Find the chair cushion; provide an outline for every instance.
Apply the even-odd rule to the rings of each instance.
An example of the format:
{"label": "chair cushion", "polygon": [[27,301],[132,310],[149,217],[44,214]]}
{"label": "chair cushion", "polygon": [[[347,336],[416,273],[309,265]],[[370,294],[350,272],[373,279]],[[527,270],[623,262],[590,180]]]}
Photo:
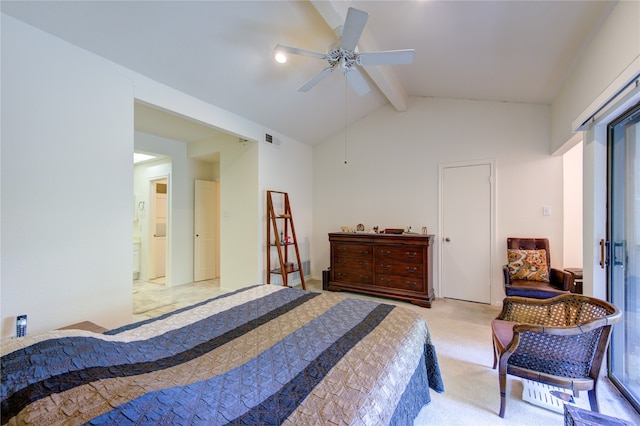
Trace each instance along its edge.
{"label": "chair cushion", "polygon": [[556,288],[549,283],[537,281],[515,280],[505,286],[505,292],[506,296],[514,296],[543,299],[549,298],[568,293],[568,292]]}
{"label": "chair cushion", "polygon": [[549,270],[546,259],[546,250],[542,249],[538,250],[530,250],[508,249],[508,265],[510,280],[521,280],[534,281],[549,282]]}

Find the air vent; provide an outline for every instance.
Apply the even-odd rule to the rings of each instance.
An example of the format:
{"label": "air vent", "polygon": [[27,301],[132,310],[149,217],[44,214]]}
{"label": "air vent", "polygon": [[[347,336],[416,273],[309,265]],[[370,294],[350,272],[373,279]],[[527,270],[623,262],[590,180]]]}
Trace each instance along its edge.
{"label": "air vent", "polygon": [[306,277],[311,275],[310,260],[305,260],[303,261],[302,262],[302,267],[304,276]]}
{"label": "air vent", "polygon": [[272,134],[265,133],[265,143],[266,143],[273,146],[279,147],[280,143],[281,143],[279,139],[271,135]]}

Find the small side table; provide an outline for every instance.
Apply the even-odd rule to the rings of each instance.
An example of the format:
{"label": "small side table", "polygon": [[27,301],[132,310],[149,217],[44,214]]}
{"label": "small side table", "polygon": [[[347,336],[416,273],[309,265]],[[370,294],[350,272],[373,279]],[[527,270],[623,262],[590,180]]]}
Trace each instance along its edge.
{"label": "small side table", "polygon": [[564,404],[564,425],[567,426],[632,426],[632,424],[624,420],[608,416],[580,408],[569,404]]}
{"label": "small side table", "polygon": [[571,290],[572,293],[583,294],[583,268],[565,268],[564,270],[572,275],[574,280],[574,289]]}

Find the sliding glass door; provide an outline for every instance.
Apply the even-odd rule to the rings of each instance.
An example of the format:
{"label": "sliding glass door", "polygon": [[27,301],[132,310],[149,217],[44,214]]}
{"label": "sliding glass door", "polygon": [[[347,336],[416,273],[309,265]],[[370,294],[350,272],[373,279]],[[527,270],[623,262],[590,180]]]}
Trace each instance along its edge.
{"label": "sliding glass door", "polygon": [[613,327],[611,342],[610,377],[635,406],[640,411],[640,104],[637,104],[608,126],[608,195],[609,199],[608,228],[610,245],[608,266],[609,300],[623,311],[623,320]]}

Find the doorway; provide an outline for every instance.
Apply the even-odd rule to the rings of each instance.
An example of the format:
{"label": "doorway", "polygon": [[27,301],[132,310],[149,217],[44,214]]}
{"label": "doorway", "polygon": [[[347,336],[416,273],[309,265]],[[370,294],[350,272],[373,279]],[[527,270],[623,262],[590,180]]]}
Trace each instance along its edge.
{"label": "doorway", "polygon": [[151,238],[151,255],[149,259],[149,278],[152,282],[159,283],[166,283],[167,254],[167,238],[168,198],[168,180],[165,178],[150,181],[151,194],[150,198],[151,202],[150,220]]}
{"label": "doorway", "polygon": [[494,161],[486,161],[445,164],[440,166],[440,234],[441,238],[440,293],[442,297],[491,304],[492,263],[495,239],[493,222],[494,214]]}

